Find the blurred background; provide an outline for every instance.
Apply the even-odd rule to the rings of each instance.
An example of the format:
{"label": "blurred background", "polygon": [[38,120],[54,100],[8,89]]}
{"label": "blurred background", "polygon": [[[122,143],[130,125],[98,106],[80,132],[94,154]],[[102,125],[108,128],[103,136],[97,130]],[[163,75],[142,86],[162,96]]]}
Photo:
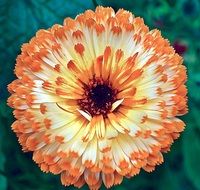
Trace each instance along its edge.
{"label": "blurred background", "polygon": [[[20,48],[23,43],[28,41],[35,34],[37,30],[42,28],[46,29],[56,23],[61,23],[65,17],[74,17],[87,9],[95,9],[96,5],[110,6],[116,10],[123,8],[133,12],[135,16],[139,16],[144,18],[145,22],[151,29],[158,28],[164,37],[169,39],[176,51],[184,57],[184,63],[188,70],[188,80],[187,84],[189,92],[189,113],[181,118],[186,122],[187,126],[179,139],[173,144],[170,152],[164,155],[165,161],[162,165],[157,167],[153,173],[147,173],[142,171],[138,176],[128,180],[124,180],[120,186],[114,187],[111,189],[120,190],[132,189],[135,190],[200,190],[200,39],[200,0],[116,0],[16,0],[0,0],[0,190],[53,190],[76,189],[72,187],[63,187],[60,182],[59,176],[42,173],[36,164],[32,161],[32,157],[31,153],[23,153],[14,134],[9,127],[14,120],[11,109],[6,104],[6,100],[8,96],[7,86],[15,77],[13,71],[16,57],[20,52]],[[87,187],[82,188],[87,190]]]}

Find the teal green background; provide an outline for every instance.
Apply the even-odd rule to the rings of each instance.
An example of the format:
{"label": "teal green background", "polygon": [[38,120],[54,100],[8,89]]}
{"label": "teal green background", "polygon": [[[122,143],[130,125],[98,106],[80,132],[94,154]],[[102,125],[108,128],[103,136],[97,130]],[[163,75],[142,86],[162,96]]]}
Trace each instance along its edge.
{"label": "teal green background", "polygon": [[[124,190],[128,189],[135,190],[200,190],[200,39],[200,0],[194,0],[122,0],[59,0],[0,0],[0,190],[53,190],[76,189],[72,187],[63,187],[60,183],[59,176],[42,173],[36,164],[32,161],[32,157],[31,153],[23,153],[14,134],[11,130],[10,125],[14,120],[11,109],[6,105],[6,101],[8,94],[6,86],[15,78],[13,71],[16,57],[20,52],[20,46],[25,42],[29,41],[31,37],[35,34],[37,30],[42,28],[46,29],[56,23],[62,23],[63,19],[68,16],[73,17],[87,9],[95,9],[96,5],[112,6],[116,10],[119,8],[125,8],[132,12],[137,16],[143,17],[146,23],[151,29],[156,28],[160,29],[164,37],[169,39],[172,45],[175,43],[176,50],[184,56],[184,63],[188,70],[188,80],[187,84],[189,92],[189,113],[182,118],[187,124],[186,128],[179,139],[174,143],[169,153],[164,155],[165,161],[162,165],[158,166],[153,173],[147,173],[142,171],[139,175],[128,180],[124,180],[120,186],[114,187],[111,189],[120,190]],[[87,190],[87,187],[82,188]]]}

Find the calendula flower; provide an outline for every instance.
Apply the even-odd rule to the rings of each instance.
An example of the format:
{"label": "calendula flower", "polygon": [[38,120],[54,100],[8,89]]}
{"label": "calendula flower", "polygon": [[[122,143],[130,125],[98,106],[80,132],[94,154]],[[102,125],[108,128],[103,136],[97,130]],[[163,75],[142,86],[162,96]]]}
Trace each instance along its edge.
{"label": "calendula flower", "polygon": [[86,183],[90,189],[99,189],[102,183],[108,188],[122,182],[123,177],[130,177],[139,173],[142,168],[149,172],[154,170],[155,166],[163,162],[162,153],[168,151],[173,141],[179,137],[179,133],[184,130],[184,122],[176,117],[185,114],[187,110],[187,91],[184,84],[186,80],[186,70],[182,63],[182,59],[170,46],[168,41],[162,38],[158,30],[149,30],[141,18],[135,17],[129,12],[122,9],[115,13],[112,8],[97,7],[95,11],[88,10],[74,19],[66,18],[63,25],[55,25],[47,30],[39,30],[29,43],[22,45],[22,53],[18,56],[15,71],[18,78],[7,87],[12,95],[8,100],[8,104],[15,109],[14,114],[17,120],[13,123],[12,128],[17,135],[19,141],[25,151],[33,151],[33,159],[40,167],[42,171],[61,174],[61,180],[63,185],[73,185],[80,188]]}

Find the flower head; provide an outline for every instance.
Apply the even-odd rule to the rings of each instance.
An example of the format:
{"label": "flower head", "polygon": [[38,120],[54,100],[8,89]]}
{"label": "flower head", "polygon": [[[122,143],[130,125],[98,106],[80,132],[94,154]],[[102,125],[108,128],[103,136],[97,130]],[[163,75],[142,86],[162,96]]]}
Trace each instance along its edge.
{"label": "flower head", "polygon": [[187,110],[187,90],[184,84],[186,80],[186,70],[182,63],[182,59],[170,46],[168,41],[162,38],[158,30],[149,30],[141,18],[136,18],[129,12],[121,9],[116,13],[110,8],[97,7],[95,12],[89,10],[73,19],[66,18],[63,25],[55,25],[47,30],[39,30],[29,43],[22,45],[22,53],[18,56],[15,71],[18,78],[7,87],[12,95],[8,100],[8,104],[15,109],[14,114],[17,120],[13,123],[12,128],[16,134],[24,151],[33,151],[33,159],[43,171],[61,175],[61,180],[64,185],[73,185],[81,188],[86,182],[91,189],[98,189],[103,182],[107,188],[122,182],[123,177],[130,177],[139,173],[142,168],[148,172],[154,170],[155,166],[163,162],[162,153],[168,151],[173,141],[179,137],[179,133],[184,130],[184,123],[176,117],[185,114]]}

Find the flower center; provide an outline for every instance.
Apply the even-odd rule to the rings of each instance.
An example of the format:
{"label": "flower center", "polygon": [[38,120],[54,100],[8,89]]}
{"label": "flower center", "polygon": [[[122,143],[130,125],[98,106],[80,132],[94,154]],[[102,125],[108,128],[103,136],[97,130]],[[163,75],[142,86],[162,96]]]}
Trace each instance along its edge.
{"label": "flower center", "polygon": [[88,84],[90,85],[85,86],[85,91],[84,98],[78,101],[79,107],[80,105],[81,110],[88,112],[93,116],[102,114],[105,117],[110,110],[114,101],[115,101],[116,90],[112,89],[112,87],[109,83],[102,80],[98,80],[94,79]]}
{"label": "flower center", "polygon": [[108,86],[104,84],[102,86],[101,84],[94,87],[90,90],[89,95],[91,99],[94,103],[96,107],[96,108],[100,109],[104,109],[104,107],[111,102],[112,102],[113,97],[113,93],[111,88]]}

